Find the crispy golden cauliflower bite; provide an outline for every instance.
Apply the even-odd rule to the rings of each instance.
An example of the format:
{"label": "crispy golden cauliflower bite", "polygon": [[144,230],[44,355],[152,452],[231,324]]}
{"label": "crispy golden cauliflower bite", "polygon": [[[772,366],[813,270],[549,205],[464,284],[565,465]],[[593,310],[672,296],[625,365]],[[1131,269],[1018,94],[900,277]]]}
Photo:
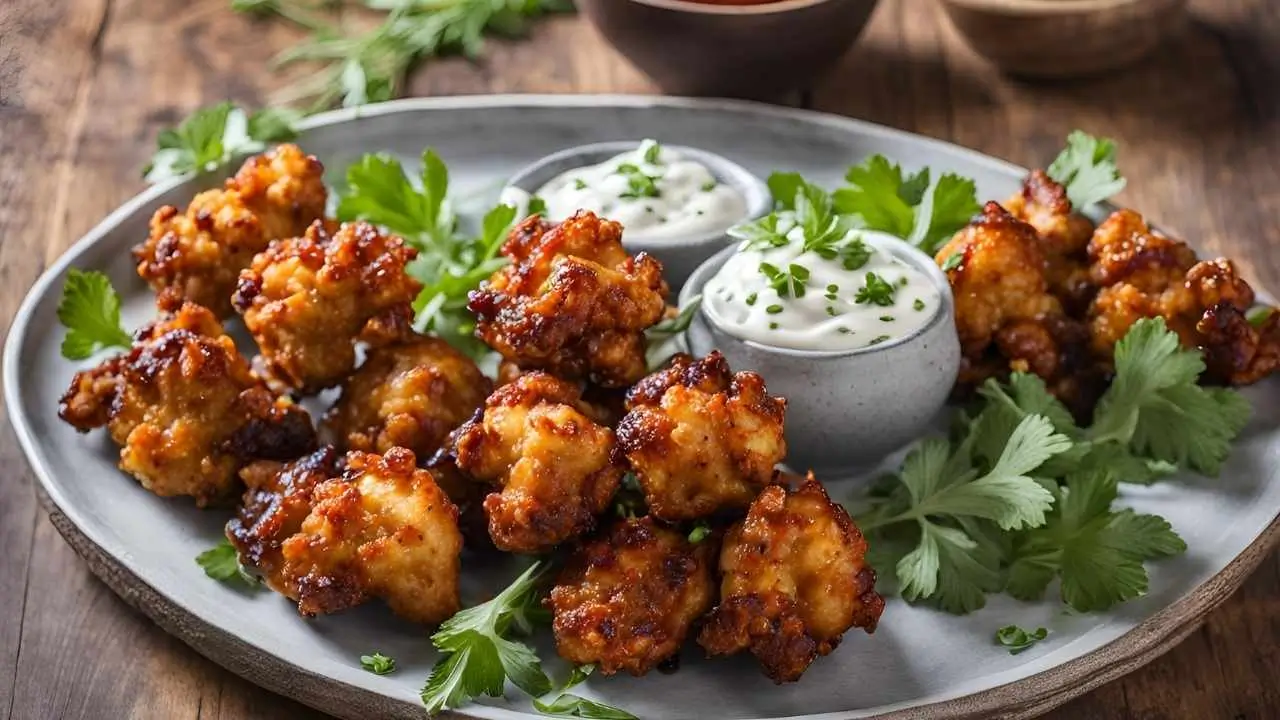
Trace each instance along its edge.
{"label": "crispy golden cauliflower bite", "polygon": [[752,372],[732,373],[724,356],[715,351],[700,360],[684,354],[674,357],[668,367],[643,379],[628,393],[627,414],[618,425],[618,443],[644,491],[650,512],[660,520],[675,521],[705,517],[723,509],[744,509],[773,476],[774,467],[785,455],[784,423],[786,400],[768,394],[763,378]]}
{"label": "crispy golden cauliflower bite", "polygon": [[297,236],[324,214],[327,192],[322,180],[323,168],[319,161],[292,144],[287,144],[248,159],[233,178],[228,179],[223,188],[196,194],[184,212],[173,206],[162,207],[152,216],[148,240],[133,248],[138,274],[158,292],[169,289],[178,293],[182,298],[211,309],[219,318],[232,314],[231,298],[240,274],[272,240]]}
{"label": "crispy golden cauliflower bite", "polygon": [[356,222],[339,226],[318,222],[307,228],[305,235],[278,241],[254,258],[251,267],[242,273],[232,302],[259,346],[264,373],[277,385],[306,394],[339,384],[356,367],[355,343],[365,342],[376,348],[409,337],[413,316],[412,303],[423,286],[404,271],[417,253],[398,238],[384,234],[368,223]]}
{"label": "crispy golden cauliflower bite", "polygon": [[512,261],[470,294],[469,307],[477,318],[477,336],[505,358],[522,368],[544,370],[564,379],[588,379],[604,387],[626,387],[646,374],[644,330],[663,318],[667,288],[659,261],[643,253],[632,258],[621,245],[622,226],[583,210],[562,223],[554,224],[533,215],[514,229],[501,252]]}
{"label": "crispy golden cauliflower bite", "polygon": [[472,416],[491,391],[492,385],[472,360],[438,338],[415,335],[403,342],[372,350],[358,370],[344,382],[340,398],[325,416],[324,427],[333,437],[333,441],[349,450],[384,452],[396,446],[411,449],[419,458],[429,458],[442,447],[450,432]]}
{"label": "crispy golden cauliflower bite", "polygon": [[417,467],[413,452],[396,447],[381,455],[353,451],[340,460],[333,448],[328,448],[284,466],[253,466],[244,473],[249,488],[239,515],[228,524],[227,535],[238,549],[242,563],[262,573],[271,587],[297,602],[300,614],[311,616],[341,611],[376,597],[384,600],[396,614],[414,622],[433,624],[447,619],[459,609],[458,581],[462,540],[457,523],[457,510],[427,471]]}
{"label": "crispy golden cauliflower bite", "polygon": [[499,488],[483,501],[491,538],[499,550],[537,554],[594,529],[596,516],[605,510],[619,485],[624,468],[615,461],[614,431],[591,420],[591,410],[582,402],[580,389],[575,384],[535,371],[495,390],[486,401],[484,409],[455,432],[451,446],[458,468],[475,479]]}
{"label": "crispy golden cauliflower bite", "polygon": [[849,628],[859,627],[873,633],[884,607],[884,600],[874,591],[875,573],[865,562],[867,543],[844,509],[830,500],[821,484],[811,476],[794,492],[781,485],[768,486],[753,502],[746,518],[727,532],[720,555],[721,588],[719,605],[711,612],[697,640],[712,656],[750,650],[760,662],[765,673],[777,683],[796,681],[816,658],[831,653]]}
{"label": "crispy golden cauliflower bite", "polygon": [[684,534],[657,524],[652,518],[618,520],[604,535],[585,542],[571,557],[545,602],[554,614],[553,626],[559,655],[577,665],[594,663],[604,675],[624,671],[639,677],[677,653],[693,623],[711,607],[715,597],[713,571],[715,544],[710,538],[694,545]]}
{"label": "crispy golden cauliflower bite", "polygon": [[316,442],[309,415],[286,398],[276,396],[254,377],[247,362],[211,311],[168,293],[161,298],[162,317],[136,333],[132,350],[77,374],[61,400],[59,416],[82,432],[106,425],[113,440],[121,446],[119,467],[159,496],[192,496],[200,506],[228,498],[237,489],[236,471],[253,458],[289,459],[308,451]]}

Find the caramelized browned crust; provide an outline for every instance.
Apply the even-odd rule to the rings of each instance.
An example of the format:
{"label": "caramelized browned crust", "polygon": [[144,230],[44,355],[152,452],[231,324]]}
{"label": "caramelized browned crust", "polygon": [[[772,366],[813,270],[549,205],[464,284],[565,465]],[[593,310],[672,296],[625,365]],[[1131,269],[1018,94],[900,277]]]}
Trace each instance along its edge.
{"label": "caramelized browned crust", "polygon": [[231,299],[240,271],[249,266],[255,254],[265,249],[271,240],[299,235],[324,212],[326,195],[320,162],[289,143],[248,159],[235,176],[227,180],[224,188],[197,194],[184,212],[172,206],[161,207],[152,217],[148,239],[132,249],[139,273],[157,292],[170,288],[188,300],[209,308],[221,317],[232,314]]}
{"label": "caramelized browned crust", "polygon": [[532,216],[514,229],[501,252],[513,261],[470,294],[469,308],[477,315],[477,335],[505,358],[526,369],[541,369],[567,379],[587,378],[605,387],[626,387],[645,374],[644,330],[662,319],[667,291],[660,262],[643,253],[633,258],[621,247],[622,226],[584,211],[557,225]]}
{"label": "caramelized browned crust", "polygon": [[181,304],[174,293],[162,296],[163,317],[137,332],[132,350],[76,375],[60,404],[60,416],[82,432],[105,425],[121,449],[120,466],[149,490],[161,496],[192,496],[200,506],[229,496],[236,488],[236,470],[253,458],[288,459],[308,451],[316,442],[309,415],[286,398],[275,396],[252,375],[248,364],[210,311],[192,303]]}
{"label": "caramelized browned crust", "polygon": [[1051,292],[1040,236],[1035,228],[1013,216],[996,203],[989,202],[982,215],[950,240],[935,256],[939,264],[946,267],[956,304],[956,323],[962,349],[962,365],[957,385],[962,394],[991,377],[1003,377],[1012,371],[1033,372],[1042,377],[1051,391],[1079,414],[1087,414],[1099,392],[1102,379],[1089,352],[1087,328],[1066,315],[1058,298]]}
{"label": "caramelized browned crust", "polygon": [[712,575],[714,544],[710,539],[692,545],[683,534],[657,526],[651,518],[620,520],[604,535],[583,544],[570,559],[546,602],[554,614],[554,631],[559,655],[577,665],[593,663],[606,675],[624,671],[639,677],[677,653],[693,623],[711,607],[715,591]]}
{"label": "caramelized browned crust", "polygon": [[1074,317],[1084,312],[1095,290],[1089,276],[1086,248],[1094,229],[1093,223],[1086,217],[1076,212],[1067,196],[1065,187],[1053,180],[1043,170],[1035,170],[1025,180],[1021,191],[1007,200],[1006,209],[1014,216],[1035,228],[1040,240],[1039,246],[1046,260],[1046,277],[1050,291],[1061,301],[1068,313]]}
{"label": "caramelized browned crust", "polygon": [[323,446],[319,450],[287,464],[273,461],[257,461],[239,471],[246,488],[236,516],[227,523],[226,535],[238,552],[242,564],[257,571],[271,588],[280,594],[293,595],[284,577],[284,563],[281,548],[285,540],[299,532],[312,507],[312,494],[317,485],[337,475],[340,455],[333,446]]}
{"label": "caramelized browned crust", "polygon": [[667,368],[644,378],[628,393],[628,413],[618,425],[618,443],[642,485],[651,514],[663,520],[681,520],[707,516],[723,508],[744,508],[772,476],[774,467],[785,456],[786,446],[783,434],[786,400],[768,395],[763,379],[753,372],[731,373],[728,363],[718,351],[700,359],[678,354]]}
{"label": "caramelized browned crust", "polygon": [[1250,384],[1272,373],[1280,362],[1280,329],[1273,317],[1253,328],[1244,315],[1255,303],[1255,293],[1230,260],[1222,259],[1198,261],[1189,245],[1154,232],[1140,215],[1127,209],[1115,212],[1099,227],[1089,245],[1092,277],[1103,286],[1090,309],[1093,350],[1100,358],[1109,359],[1115,345],[1138,319],[1162,316],[1184,345],[1204,352],[1208,379],[1231,384]]}
{"label": "caramelized browned crust", "polygon": [[605,509],[619,484],[623,470],[614,460],[614,432],[593,422],[575,385],[535,371],[495,390],[487,400],[483,411],[459,428],[452,439],[452,452],[460,469],[475,479],[502,487],[484,500],[490,535],[499,550],[536,554],[594,529],[596,516]]}
{"label": "caramelized browned crust", "polygon": [[767,675],[778,683],[796,681],[817,657],[831,653],[849,627],[859,627],[873,633],[885,604],[874,589],[875,573],[865,562],[866,542],[844,509],[830,500],[822,486],[810,475],[798,490],[792,492],[777,484],[764,489],[752,504],[746,518],[727,532],[720,557],[721,602],[711,613],[697,640],[711,655],[730,654],[748,649],[757,657]]}
{"label": "caramelized browned crust", "polygon": [[341,396],[325,417],[325,426],[336,442],[351,450],[383,453],[395,446],[408,448],[420,457],[431,457],[444,443],[449,433],[473,415],[491,391],[492,385],[472,360],[438,338],[415,335],[405,341],[370,351],[362,366],[343,383]]}
{"label": "caramelized browned crust", "polygon": [[[384,599],[395,613],[414,622],[439,623],[458,611],[459,554],[463,543],[457,525],[457,510],[426,471],[418,468],[412,451],[395,447],[383,455],[355,452],[347,454],[342,477],[320,480],[320,474],[332,473],[329,457],[312,456],[284,470],[294,475],[269,482],[246,478],[268,495],[280,493],[280,497],[256,498],[242,510],[240,522],[263,523],[264,551],[258,555],[263,561],[279,563],[272,586],[298,602],[299,612],[308,616],[345,610],[374,597]],[[277,515],[253,516],[253,507],[278,508]],[[304,504],[311,504],[303,520],[294,528]],[[248,550],[256,550],[255,534],[249,534]],[[253,555],[242,555],[242,560],[253,562]]]}
{"label": "caramelized browned crust", "polygon": [[335,230],[317,221],[300,237],[277,241],[254,258],[251,268],[241,274],[233,302],[260,348],[265,373],[278,385],[308,394],[338,383],[355,368],[355,342],[364,341],[375,347],[405,338],[411,333],[412,303],[423,286],[405,272],[406,265],[417,253],[400,239],[380,233],[373,225],[361,222],[343,224]]}

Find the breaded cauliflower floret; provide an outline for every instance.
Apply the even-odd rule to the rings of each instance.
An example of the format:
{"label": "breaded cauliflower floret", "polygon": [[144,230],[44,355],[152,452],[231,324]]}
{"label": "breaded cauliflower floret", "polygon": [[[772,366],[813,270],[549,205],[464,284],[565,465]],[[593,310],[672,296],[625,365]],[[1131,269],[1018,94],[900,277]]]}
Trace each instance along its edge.
{"label": "breaded cauliflower floret", "polygon": [[254,258],[251,268],[241,274],[233,303],[260,348],[265,374],[280,386],[308,394],[340,383],[355,367],[355,344],[361,340],[375,347],[405,338],[411,333],[412,303],[423,286],[406,273],[406,265],[417,253],[398,238],[380,233],[374,226],[363,222],[347,223],[334,230],[319,221],[308,228],[304,236],[278,241]]}
{"label": "breaded cauliflower floret", "polygon": [[1273,316],[1256,328],[1244,316],[1255,302],[1255,293],[1229,259],[1197,261],[1195,253],[1185,243],[1154,232],[1140,214],[1126,209],[1112,214],[1096,231],[1089,245],[1092,276],[1102,287],[1089,310],[1093,350],[1101,358],[1110,359],[1115,345],[1140,318],[1163,317],[1185,346],[1203,351],[1209,378],[1222,383],[1250,384],[1272,373],[1280,362],[1280,328]]}
{"label": "breaded cauliflower floret", "polygon": [[1040,237],[1034,228],[1005,211],[999,204],[992,202],[986,204],[983,214],[959,232],[937,253],[936,260],[946,271],[956,302],[956,324],[962,350],[961,372],[957,383],[962,395],[991,377],[1002,377],[1013,371],[1035,373],[1045,380],[1050,390],[1078,413],[1087,414],[1101,386],[1088,345],[1088,334],[1083,324],[1067,316],[1057,298],[1050,291]]}
{"label": "breaded cauliflower floret", "polygon": [[828,654],[838,645],[844,632],[855,626],[873,633],[885,603],[874,590],[875,572],[865,563],[866,542],[844,509],[830,500],[822,486],[810,475],[798,490],[790,491],[778,484],[764,489],[751,505],[747,517],[727,532],[720,555],[721,589],[719,604],[711,613],[697,640],[712,655],[730,654],[749,649],[761,663],[765,673],[777,683],[796,681],[817,657]]}
{"label": "breaded cauliflower floret", "polygon": [[650,518],[620,520],[605,534],[587,542],[574,553],[545,601],[554,614],[553,626],[559,655],[575,665],[594,663],[605,675],[623,671],[639,677],[678,652],[692,624],[710,608],[715,596],[712,567],[715,543],[708,539],[696,544],[690,543],[685,534],[659,526]]}
{"label": "breaded cauliflower floret", "polygon": [[357,452],[348,453],[343,468],[336,468],[336,454],[325,450],[284,467],[273,477],[269,468],[252,468],[245,476],[251,487],[238,517],[228,525],[228,534],[241,553],[241,561],[265,573],[272,587],[298,602],[299,613],[309,616],[337,612],[381,597],[397,615],[415,622],[431,624],[446,620],[459,609],[458,583],[462,540],[457,524],[457,510],[426,471],[418,468],[413,452],[395,447],[383,455]]}
{"label": "breaded cauliflower floret", "polygon": [[771,478],[776,464],[786,455],[786,444],[783,434],[786,400],[769,395],[762,378],[753,372],[732,373],[724,357],[717,350],[699,360],[683,354],[673,358],[670,366],[643,379],[628,393],[627,414],[618,425],[618,444],[635,472],[653,516],[670,521],[704,517],[722,509],[745,508]]}
{"label": "breaded cauliflower floret", "polygon": [[455,431],[451,446],[458,468],[477,480],[500,486],[500,490],[489,495],[484,502],[491,539],[499,550],[537,554],[594,529],[596,517],[607,507],[619,484],[624,469],[614,462],[614,432],[592,421],[575,385],[535,371],[499,388],[486,400],[484,411]]}
{"label": "breaded cauliflower floret", "polygon": [[351,451],[384,452],[395,446],[408,448],[420,457],[428,458],[441,448],[450,432],[472,416],[492,390],[491,384],[472,360],[438,338],[415,335],[403,342],[372,350],[359,369],[343,384],[340,398],[326,415],[324,424],[336,443]]}
{"label": "breaded cauliflower floret", "polygon": [[168,292],[162,298],[164,316],[136,334],[132,350],[77,374],[61,401],[59,416],[82,432],[105,425],[120,448],[120,468],[137,478],[144,487],[160,496],[192,496],[200,506],[228,497],[237,486],[236,471],[252,458],[289,459],[314,447],[314,434],[309,415],[286,398],[277,397],[252,375],[249,365],[209,309],[182,301]]}
{"label": "breaded cauliflower floret", "polygon": [[646,373],[644,330],[662,319],[667,291],[660,262],[644,253],[633,258],[621,247],[622,226],[584,211],[557,225],[532,216],[515,228],[501,250],[513,263],[499,270],[477,290],[471,292],[468,306],[477,316],[477,336],[507,359],[526,369],[541,369],[566,379],[587,378],[604,387],[626,387]]}
{"label": "breaded cauliflower floret", "polygon": [[1086,251],[1094,226],[1090,219],[1075,211],[1064,187],[1041,170],[1035,170],[1025,180],[1021,191],[1008,199],[1004,205],[1011,214],[1035,228],[1040,238],[1040,248],[1046,260],[1046,276],[1050,291],[1058,298],[1073,317],[1084,311],[1096,288],[1090,282]]}
{"label": "breaded cauliflower floret", "polygon": [[231,300],[240,272],[274,239],[298,236],[324,213],[326,198],[322,165],[295,145],[287,144],[248,159],[234,177],[227,180],[223,188],[199,193],[184,212],[173,206],[161,207],[151,218],[149,239],[132,249],[139,273],[157,292],[170,288],[185,299],[209,308],[221,318],[232,314]]}

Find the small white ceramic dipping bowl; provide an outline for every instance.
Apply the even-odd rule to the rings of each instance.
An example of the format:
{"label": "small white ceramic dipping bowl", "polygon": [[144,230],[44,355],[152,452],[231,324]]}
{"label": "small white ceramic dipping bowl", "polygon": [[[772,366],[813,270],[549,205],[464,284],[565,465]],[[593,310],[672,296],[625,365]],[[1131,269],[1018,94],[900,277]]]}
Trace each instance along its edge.
{"label": "small white ceramic dipping bowl", "polygon": [[[663,264],[665,278],[673,291],[678,291],[697,267],[718,251],[736,242],[726,234],[728,228],[684,237],[672,237],[657,239],[631,239],[623,229],[623,245],[632,254],[645,252],[659,260]],[[617,155],[635,149],[641,142],[637,140],[608,142],[577,146],[553,153],[520,170],[508,180],[507,187],[512,187],[533,195],[549,181],[569,170],[597,164]],[[720,155],[696,148],[663,144],[668,147],[707,167],[716,179],[737,189],[746,200],[746,215],[739,220],[757,219],[771,211],[773,204],[772,196],[766,184],[740,165]]]}
{"label": "small white ceramic dipping bowl", "polygon": [[[690,353],[700,357],[717,348],[735,370],[753,370],[762,376],[770,393],[787,399],[785,438],[789,449],[783,463],[800,474],[808,470],[827,476],[860,471],[921,436],[933,426],[952,389],[959,370],[960,348],[954,320],[954,302],[946,277],[932,259],[903,241],[884,243],[900,259],[921,272],[940,290],[940,303],[933,317],[922,327],[905,336],[873,346],[847,351],[811,351],[777,348],[738,338],[721,329],[703,308],[695,315],[686,337]],[[735,252],[736,245],[719,252],[694,271],[679,296],[682,306],[695,296]]]}

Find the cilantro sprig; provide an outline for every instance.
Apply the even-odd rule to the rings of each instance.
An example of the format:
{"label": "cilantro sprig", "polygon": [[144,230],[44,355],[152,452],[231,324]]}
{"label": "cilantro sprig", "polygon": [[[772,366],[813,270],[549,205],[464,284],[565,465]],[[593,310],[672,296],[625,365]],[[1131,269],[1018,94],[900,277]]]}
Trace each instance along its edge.
{"label": "cilantro sprig", "polygon": [[1126,186],[1126,180],[1120,176],[1116,162],[1115,142],[1107,138],[1098,138],[1076,129],[1068,136],[1066,146],[1048,168],[1047,173],[1053,180],[1065,186],[1068,198],[1076,208],[1081,209],[1105,200],[1119,193]]}
{"label": "cilantro sprig", "polygon": [[198,109],[174,128],[164,130],[157,136],[157,150],[143,173],[146,182],[152,183],[197,172],[211,171],[239,157],[264,150],[268,143],[285,141],[296,137],[295,125],[302,115],[286,108],[271,108],[249,113],[229,102],[224,102],[209,107]]}
{"label": "cilantro sprig", "polygon": [[384,655],[378,651],[370,655],[361,655],[360,660],[362,668],[376,675],[386,675],[396,671],[396,662],[394,658]]}
{"label": "cilantro sprig", "polygon": [[907,456],[900,472],[875,485],[858,522],[870,535],[873,565],[883,575],[886,590],[896,587],[907,600],[930,602],[949,612],[966,613],[984,606],[987,594],[1003,591],[1021,599],[1038,599],[1057,578],[1062,601],[1076,612],[1098,611],[1145,594],[1149,585],[1145,562],[1184,552],[1185,544],[1165,519],[1118,507],[1120,482],[1148,482],[1182,468],[1216,474],[1249,415],[1250,405],[1235,391],[1198,385],[1204,365],[1199,352],[1182,348],[1175,334],[1159,318],[1136,322],[1115,350],[1116,376],[1087,427],[1080,426],[1037,376],[1016,373],[1004,385],[991,380],[981,389],[982,405],[976,414],[961,414],[952,439],[926,439]]}
{"label": "cilantro sprig", "polygon": [[542,669],[540,659],[531,647],[508,637],[514,632],[529,635],[538,617],[539,583],[544,564],[534,563],[491,600],[459,612],[443,623],[431,639],[436,648],[444,654],[434,667],[421,693],[421,698],[429,715],[460,707],[481,696],[501,697],[508,680],[532,697],[540,697],[552,691],[551,681]]}
{"label": "cilantro sprig", "polygon": [[567,692],[580,684],[594,671],[595,666],[590,664],[574,667],[569,678],[553,699],[547,701],[536,697],[532,703],[539,713],[553,717],[572,718],[586,718],[596,720],[639,720],[635,716],[619,708]]}
{"label": "cilantro sprig", "polygon": [[550,13],[573,10],[570,0],[433,0],[429,2],[409,2],[405,0],[364,0],[363,4],[370,9],[386,13],[379,25],[360,33],[350,34],[330,15],[315,12],[315,8],[333,4],[296,0],[231,0],[234,11],[261,16],[277,15],[307,31],[310,37],[275,57],[276,66],[304,62],[320,66],[283,90],[275,99],[280,103],[306,103],[311,110],[325,109],[336,104],[348,107],[393,99],[401,92],[408,70],[432,58],[457,53],[474,59],[482,53],[485,35],[518,36],[526,31],[531,20]]}
{"label": "cilantro sprig", "polygon": [[198,555],[196,561],[208,577],[224,582],[237,582],[248,587],[257,587],[260,583],[259,579],[240,563],[237,551],[225,537],[218,544]]}
{"label": "cilantro sprig", "polygon": [[1010,655],[1017,655],[1030,648],[1047,637],[1049,633],[1046,628],[1041,627],[1032,632],[1015,625],[1009,625],[1000,628],[995,635],[995,640],[997,644],[1008,649]]}
{"label": "cilantro sprig", "polygon": [[387,154],[367,154],[347,169],[347,186],[336,209],[339,220],[367,220],[402,236],[419,251],[406,270],[425,286],[413,304],[417,328],[437,334],[477,359],[489,350],[473,337],[474,319],[466,308],[467,294],[508,261],[498,253],[518,212],[511,205],[496,205],[482,219],[479,237],[462,233],[448,201],[449,173],[445,162],[429,147],[423,154],[416,184],[410,179],[399,160]]}
{"label": "cilantro sprig", "polygon": [[834,207],[839,213],[856,216],[865,228],[889,233],[907,240],[932,255],[940,244],[966,224],[980,209],[973,180],[951,173],[941,174],[936,183],[931,182],[931,169],[924,168],[912,174],[904,174],[900,166],[878,154],[849,169],[846,175],[847,186],[837,189],[833,195]]}
{"label": "cilantro sprig", "polygon": [[69,272],[57,310],[59,321],[67,330],[61,345],[61,353],[66,359],[77,360],[84,359],[101,350],[110,347],[130,348],[131,344],[131,334],[123,328],[120,319],[120,299],[106,275],[97,271],[84,271],[72,268]]}

